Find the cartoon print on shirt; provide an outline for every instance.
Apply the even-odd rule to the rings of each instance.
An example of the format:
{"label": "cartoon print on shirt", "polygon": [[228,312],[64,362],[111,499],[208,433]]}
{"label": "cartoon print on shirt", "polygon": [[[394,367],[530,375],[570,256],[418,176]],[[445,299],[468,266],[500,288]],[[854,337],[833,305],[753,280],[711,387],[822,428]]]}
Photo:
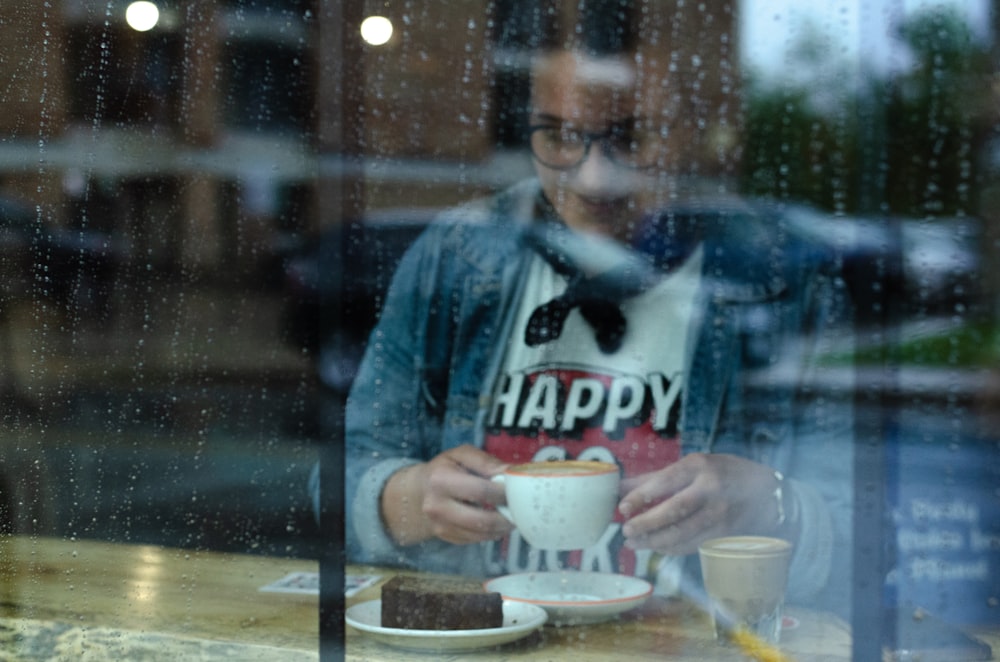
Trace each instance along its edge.
{"label": "cartoon print on shirt", "polygon": [[[504,397],[498,397],[487,425],[487,451],[510,463],[574,459],[593,459],[616,464],[624,476],[633,476],[676,461],[680,451],[676,436],[681,390],[673,385],[681,381],[680,376],[650,375],[647,383],[633,376],[597,374],[576,369],[549,369],[529,370],[514,376],[498,388]],[[504,573],[526,572],[570,567],[603,572],[644,573],[651,555],[648,551],[638,551],[625,547],[618,515],[597,543],[584,550],[567,551],[537,550],[525,542],[516,529],[504,540],[485,544],[491,572]],[[585,390],[593,394],[593,402],[571,395]],[[585,387],[573,389],[581,381]]]}
{"label": "cartoon print on shirt", "polygon": [[603,379],[588,377],[581,371],[556,371],[522,372],[509,375],[495,396],[488,424],[493,429],[521,430],[525,435],[538,430],[580,439],[585,428],[597,427],[612,439],[622,439],[626,427],[640,424],[653,414],[649,422],[652,430],[670,437],[676,436],[680,412],[680,376],[650,373],[645,380],[629,375],[620,375]]}
{"label": "cartoon print on shirt", "polygon": [[[534,347],[522,342],[523,333],[512,333],[499,375],[494,384],[485,427],[484,450],[508,464],[565,459],[595,459],[616,464],[624,478],[657,470],[676,461],[680,455],[679,428],[685,378],[684,351],[700,265],[700,255],[649,290],[623,303],[622,310],[629,320],[621,348],[610,355],[596,344],[593,330],[575,309],[567,316],[559,339]],[[647,575],[652,553],[626,548],[619,512],[599,541],[587,549],[570,551],[532,549],[516,529],[504,539],[483,544],[489,573],[500,574],[573,568],[604,572]],[[515,329],[523,328],[531,312],[564,289],[562,279],[541,260],[533,263]]]}

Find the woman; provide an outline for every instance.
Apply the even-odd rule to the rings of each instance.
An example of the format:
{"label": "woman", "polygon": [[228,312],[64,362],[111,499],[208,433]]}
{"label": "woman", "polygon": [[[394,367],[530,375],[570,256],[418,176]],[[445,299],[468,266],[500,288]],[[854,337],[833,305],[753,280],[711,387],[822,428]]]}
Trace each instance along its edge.
{"label": "woman", "polygon": [[[626,39],[596,50],[574,39],[568,48],[545,49],[532,62],[531,145],[537,177],[491,198],[449,212],[416,243],[399,267],[348,402],[346,429],[348,540],[351,559],[478,575],[567,566],[653,576],[661,593],[676,591],[700,542],[724,534],[778,535],[794,542],[790,597],[836,607],[846,604],[846,559],[834,557],[834,549],[850,549],[851,403],[820,395],[809,382],[828,331],[844,328],[846,302],[822,253],[793,239],[776,216],[733,199],[692,200],[682,183],[693,135],[683,130],[693,90],[679,78],[668,49],[636,47]],[[508,464],[557,457],[589,457],[616,462],[624,473],[618,517],[596,549],[560,554],[530,549],[494,507],[504,502],[503,488],[489,479]]]}

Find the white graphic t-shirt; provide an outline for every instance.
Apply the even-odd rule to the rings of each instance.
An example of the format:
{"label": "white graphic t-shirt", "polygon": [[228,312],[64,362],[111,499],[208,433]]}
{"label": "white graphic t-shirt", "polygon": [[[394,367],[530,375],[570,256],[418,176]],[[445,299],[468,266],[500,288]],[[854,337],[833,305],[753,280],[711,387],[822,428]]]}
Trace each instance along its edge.
{"label": "white graphic t-shirt", "polygon": [[[568,283],[539,256],[532,261],[527,286],[493,394],[492,407],[486,422],[485,450],[509,464],[552,459],[594,459],[618,464],[624,478],[652,472],[679,459],[678,426],[684,382],[684,356],[701,269],[702,251],[699,247],[680,265],[650,289],[621,303],[627,325],[621,348],[605,355],[595,342],[594,331],[576,307],[568,314],[559,338],[533,347],[524,342],[524,329],[533,310],[563,293]],[[618,516],[598,543],[587,550],[564,552],[532,549],[515,531],[505,539],[486,544],[485,551],[491,574],[505,574],[570,567],[643,576],[650,573],[651,553],[625,548]]]}

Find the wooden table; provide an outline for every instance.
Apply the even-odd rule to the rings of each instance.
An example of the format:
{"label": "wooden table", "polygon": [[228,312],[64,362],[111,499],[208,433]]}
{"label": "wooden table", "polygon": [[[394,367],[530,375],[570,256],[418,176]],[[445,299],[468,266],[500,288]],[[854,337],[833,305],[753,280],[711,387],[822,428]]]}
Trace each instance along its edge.
{"label": "wooden table", "polygon": [[[346,634],[346,659],[350,661],[367,661],[403,662],[413,660],[462,660],[493,661],[570,660],[574,662],[601,661],[616,659],[695,661],[750,660],[743,652],[713,641],[709,617],[691,602],[653,597],[642,607],[611,621],[594,625],[563,627],[546,626],[521,641],[473,653],[439,654],[401,650],[376,641],[348,626]],[[780,650],[786,660],[818,662],[851,660],[851,639],[848,624],[832,615],[788,604],[785,614],[797,621],[797,625],[783,632]],[[381,585],[399,571],[375,567],[347,566],[348,574],[380,575],[380,581],[347,600],[347,607],[380,597]],[[992,627],[973,627],[967,629],[992,647],[995,660],[1000,659],[1000,624]]]}
{"label": "wooden table", "polygon": [[[292,572],[317,572],[317,562],[89,541],[0,536],[0,660],[19,660],[198,659],[279,660],[286,662],[318,659],[318,600],[317,596],[262,592],[258,589]],[[747,660],[743,654],[713,641],[707,615],[686,601],[653,599],[641,608],[609,622],[589,626],[545,627],[519,642],[480,652],[446,655],[406,652],[374,641],[350,627],[346,628],[346,660],[391,661],[440,659],[601,661],[610,659]],[[850,660],[848,625],[830,615],[790,606],[787,613],[798,621],[798,626],[784,633],[781,648],[790,660]],[[1000,628],[981,628],[973,631],[1000,652]],[[385,568],[348,567],[349,574],[379,574],[384,582],[396,572]],[[346,600],[351,605],[380,597],[379,583]]]}
{"label": "wooden table", "polygon": [[[654,597],[642,607],[611,621],[594,625],[561,627],[546,626],[526,639],[474,654],[475,660],[572,660],[576,662],[619,659],[666,659],[683,661],[748,660],[747,656],[735,649],[719,644],[713,639],[710,621],[704,612],[686,600],[667,600]],[[790,606],[785,613],[799,621],[797,626],[784,632],[781,648],[790,660],[841,661],[851,658],[851,642],[849,628],[843,621],[831,615]],[[349,627],[346,636],[348,660],[383,661],[470,659],[470,654],[433,656],[396,649],[371,639]],[[346,601],[348,606],[380,597],[380,582]],[[381,575],[383,582],[396,572],[384,568],[348,567],[348,573]]]}
{"label": "wooden table", "polygon": [[317,660],[318,656],[318,596],[261,592],[259,588],[295,571],[317,572],[319,563],[306,560],[273,558],[77,540],[7,536],[0,539],[0,659],[62,660],[161,659]]}

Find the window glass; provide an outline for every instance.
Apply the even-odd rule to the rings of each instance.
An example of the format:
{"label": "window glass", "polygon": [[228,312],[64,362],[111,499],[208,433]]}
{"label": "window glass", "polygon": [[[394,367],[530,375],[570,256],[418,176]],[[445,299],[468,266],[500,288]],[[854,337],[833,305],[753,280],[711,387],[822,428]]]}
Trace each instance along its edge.
{"label": "window glass", "polygon": [[[296,0],[61,0],[0,6],[0,102],[0,393],[0,566],[5,568],[0,624],[30,633],[1,649],[15,655],[80,625],[206,641],[371,659],[403,653],[357,624],[396,573],[464,575],[480,581],[599,572],[653,591],[618,609],[559,597],[545,628],[515,649],[526,655],[651,653],[669,638],[679,658],[704,659],[714,645],[698,544],[714,537],[752,534],[792,542],[779,646],[796,658],[820,653],[858,660],[905,649],[950,646],[1000,655],[1000,445],[994,413],[998,389],[1000,14],[988,0],[841,0],[813,4],[782,0],[436,0],[429,3]],[[554,458],[614,463],[620,484],[599,541],[555,550],[500,514],[515,489],[492,479],[509,466]],[[258,589],[297,571],[279,592]]]}
{"label": "window glass", "polygon": [[285,267],[319,224],[315,193],[315,3],[265,2],[9,2],[0,7],[2,132],[0,179],[0,261],[3,265],[0,456],[0,555],[3,567],[3,627],[2,658],[78,659],[88,652],[102,659],[260,657],[259,645],[286,647],[282,660],[315,657],[319,642],[315,596],[258,591],[293,571],[309,572],[314,595],[322,537],[305,488],[320,449],[315,359],[296,332],[299,294]]}

